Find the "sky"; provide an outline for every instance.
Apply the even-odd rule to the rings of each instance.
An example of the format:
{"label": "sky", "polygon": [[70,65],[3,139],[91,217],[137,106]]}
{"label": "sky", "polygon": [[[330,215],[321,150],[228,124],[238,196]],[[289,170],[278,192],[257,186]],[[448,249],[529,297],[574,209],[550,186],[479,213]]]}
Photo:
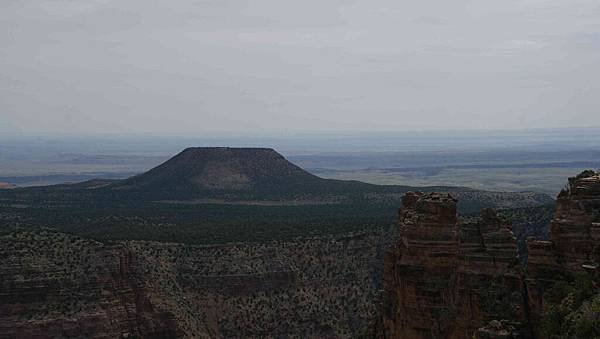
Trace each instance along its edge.
{"label": "sky", "polygon": [[333,0],[1,0],[0,11],[0,134],[71,133],[143,133],[186,134],[275,131],[352,131],[456,129],[508,129],[600,126],[600,2],[596,0],[477,0],[433,1],[377,0],[371,1]]}

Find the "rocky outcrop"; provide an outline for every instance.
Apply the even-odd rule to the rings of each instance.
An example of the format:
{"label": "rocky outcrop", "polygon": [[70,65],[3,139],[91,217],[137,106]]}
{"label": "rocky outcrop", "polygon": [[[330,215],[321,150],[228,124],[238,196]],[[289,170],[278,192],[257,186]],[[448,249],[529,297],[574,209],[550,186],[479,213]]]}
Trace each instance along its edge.
{"label": "rocky outcrop", "polygon": [[0,254],[3,264],[0,269],[0,338],[119,338],[124,337],[163,338],[173,338],[178,336],[174,318],[170,313],[154,309],[134,272],[135,261],[129,252],[121,245],[108,246],[92,241],[54,232],[18,232],[0,238]]}
{"label": "rocky outcrop", "polygon": [[399,241],[386,255],[384,262],[384,326],[389,337],[424,338],[430,336],[441,336],[449,331],[448,326],[450,322],[450,305],[452,304],[453,276],[457,261],[457,223],[456,200],[450,196],[431,194],[425,196],[419,193],[408,193],[402,198],[403,205],[399,215]]}
{"label": "rocky outcrop", "polygon": [[457,293],[454,306],[457,322],[461,332],[455,332],[457,338],[471,336],[473,332],[484,324],[494,319],[501,319],[512,322],[517,331],[526,332],[527,315],[523,290],[524,285],[522,271],[517,255],[517,249],[516,240],[507,221],[501,218],[492,210],[487,209],[482,211],[480,219],[475,222],[460,224],[458,237],[459,249],[458,266],[456,276],[456,289]]}
{"label": "rocky outcrop", "polygon": [[521,337],[517,330],[509,322],[505,321],[501,321],[493,320],[486,326],[477,330],[474,336],[474,339],[516,339]]}
{"label": "rocky outcrop", "polygon": [[586,171],[575,177],[569,179],[568,186],[558,196],[556,214],[550,228],[550,239],[554,244],[559,257],[560,264],[568,274],[584,271],[584,265],[592,263],[593,259],[591,257],[594,247],[600,244],[600,173]]}
{"label": "rocky outcrop", "polygon": [[508,225],[491,210],[483,210],[480,220],[460,225],[456,210],[456,201],[451,195],[409,193],[403,198],[399,224],[399,240],[386,255],[384,263],[384,299],[383,324],[386,338],[468,338],[493,319],[506,319],[514,323],[516,328],[522,328],[526,318],[522,276],[517,256],[515,239]]}
{"label": "rocky outcrop", "polygon": [[571,278],[575,275],[587,271],[598,271],[597,259],[593,257],[594,253],[600,247],[600,174],[593,171],[585,171],[575,177],[569,178],[568,185],[558,194],[555,216],[550,225],[550,237],[549,241],[529,240],[527,244],[529,255],[527,267],[527,289],[531,311],[531,317],[535,330],[538,326],[539,322],[546,308],[544,296],[544,292],[553,286],[558,280]]}
{"label": "rocky outcrop", "polygon": [[[461,223],[456,216],[456,200],[449,195],[409,193],[404,197],[399,220],[399,239],[385,257],[384,268],[383,336],[391,338],[516,338],[539,337],[542,318],[548,310],[546,292],[561,280],[572,281],[577,276],[598,277],[600,249],[600,172],[586,171],[570,179],[567,186],[558,196],[555,215],[550,225],[549,240],[527,240],[528,259],[526,271],[522,270],[516,255],[517,249],[511,227],[492,210],[483,210],[478,220]],[[596,289],[585,293],[598,296],[598,289],[593,284],[589,286]]]}

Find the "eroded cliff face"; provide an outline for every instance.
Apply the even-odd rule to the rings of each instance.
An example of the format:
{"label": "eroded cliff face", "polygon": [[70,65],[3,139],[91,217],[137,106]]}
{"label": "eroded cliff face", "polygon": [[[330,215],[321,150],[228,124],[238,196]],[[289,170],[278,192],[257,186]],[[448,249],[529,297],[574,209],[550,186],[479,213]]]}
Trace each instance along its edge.
{"label": "eroded cliff face", "polygon": [[425,195],[418,193],[408,193],[402,198],[403,206],[399,214],[399,238],[397,243],[386,255],[384,261],[384,324],[387,336],[413,338],[426,337],[430,335],[440,336],[447,332],[450,321],[450,307],[452,300],[453,281],[452,277],[457,260],[457,221],[456,202],[452,197],[435,194]]}
{"label": "eroded cliff face", "polygon": [[523,336],[527,335],[527,315],[523,290],[524,285],[522,271],[517,255],[517,249],[516,240],[507,221],[501,218],[492,210],[483,210],[478,221],[459,225],[459,251],[456,288],[458,294],[455,300],[455,306],[457,329],[450,337],[461,338],[470,337],[478,329],[494,319],[502,320],[512,325],[516,332],[520,332]]}
{"label": "eroded cliff face", "polygon": [[558,196],[555,216],[550,225],[550,237],[549,241],[529,240],[527,244],[529,255],[527,267],[527,290],[529,297],[529,302],[531,309],[533,326],[536,330],[541,317],[546,307],[544,293],[560,279],[569,279],[579,273],[588,272],[598,272],[597,262],[598,258],[594,258],[594,254],[600,246],[600,174],[592,171],[585,171],[579,175],[569,179],[567,187]]}
{"label": "eroded cliff face", "polygon": [[0,238],[0,257],[3,262],[0,268],[0,338],[117,338],[132,337],[155,338],[173,338],[179,336],[173,316],[169,313],[158,310],[151,304],[133,271],[135,263],[129,251],[120,245],[108,246],[89,240],[60,233],[45,232],[17,232]]}
{"label": "eroded cliff face", "polygon": [[527,318],[523,293],[523,279],[517,258],[516,243],[509,226],[491,210],[483,210],[480,220],[460,225],[456,210],[456,200],[448,195],[436,194],[408,193],[403,199],[399,223],[399,239],[395,246],[387,253],[384,264],[384,302],[383,319],[386,338],[471,338],[478,328],[485,326],[493,319],[505,319],[519,329],[523,328]]}
{"label": "eroded cliff face", "polygon": [[[380,336],[391,338],[515,338],[540,337],[542,318],[548,310],[547,292],[559,281],[573,281],[576,276],[598,277],[600,256],[600,173],[586,171],[569,180],[567,187],[558,195],[555,216],[550,224],[550,240],[527,240],[528,260],[526,270],[519,264],[515,239],[509,225],[492,210],[483,210],[479,219],[461,224],[456,214],[456,201],[452,196],[437,194],[409,193],[404,197],[399,220],[399,238],[388,252],[384,260],[383,332]],[[591,296],[598,295],[598,285],[595,286]]]}

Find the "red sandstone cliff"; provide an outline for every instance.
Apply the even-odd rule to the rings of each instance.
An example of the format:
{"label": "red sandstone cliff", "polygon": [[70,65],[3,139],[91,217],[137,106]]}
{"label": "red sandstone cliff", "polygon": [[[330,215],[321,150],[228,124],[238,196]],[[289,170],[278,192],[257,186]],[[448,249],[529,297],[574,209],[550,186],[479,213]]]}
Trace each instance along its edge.
{"label": "red sandstone cliff", "polygon": [[494,319],[507,319],[519,327],[527,320],[524,307],[522,274],[517,259],[516,242],[508,225],[491,210],[484,210],[480,219],[474,223],[459,224],[456,209],[456,200],[449,195],[408,193],[403,199],[399,223],[399,241],[387,254],[384,265],[384,320],[385,336],[392,338],[471,338],[476,330]]}
{"label": "red sandstone cliff", "polygon": [[456,200],[449,195],[409,193],[404,197],[399,220],[399,239],[386,255],[384,264],[383,329],[381,336],[392,338],[474,338],[478,339],[539,337],[541,320],[548,307],[544,294],[560,280],[571,281],[576,274],[587,272],[598,276],[598,255],[600,251],[600,173],[586,171],[570,179],[567,186],[558,196],[555,216],[551,223],[549,240],[528,240],[528,262],[526,272],[522,270],[517,260],[515,239],[509,226],[491,210],[485,210],[476,222],[459,223],[456,213]]}
{"label": "red sandstone cliff", "polygon": [[579,175],[569,179],[567,187],[558,196],[555,216],[550,225],[550,237],[549,241],[529,240],[527,244],[529,255],[527,270],[527,289],[534,327],[537,328],[541,317],[546,307],[544,297],[544,292],[553,286],[558,279],[571,278],[576,274],[586,271],[598,271],[596,259],[592,257],[594,250],[600,246],[600,174],[592,171],[585,171]]}

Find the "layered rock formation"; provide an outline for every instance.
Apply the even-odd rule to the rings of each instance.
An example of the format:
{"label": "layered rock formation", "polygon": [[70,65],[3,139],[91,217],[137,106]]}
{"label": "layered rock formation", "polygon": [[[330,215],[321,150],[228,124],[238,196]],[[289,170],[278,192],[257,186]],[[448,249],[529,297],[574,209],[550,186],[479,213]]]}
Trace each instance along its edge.
{"label": "layered rock formation", "polygon": [[460,324],[461,332],[457,334],[456,338],[463,338],[471,335],[478,328],[494,319],[502,319],[512,324],[515,329],[526,334],[527,311],[524,301],[522,270],[517,255],[517,249],[516,240],[507,221],[501,218],[492,210],[487,209],[482,211],[479,221],[459,225],[459,251],[456,288],[458,292],[455,302],[456,321]]}
{"label": "layered rock formation", "polygon": [[386,337],[395,338],[467,338],[472,336],[478,328],[485,326],[491,320],[500,318],[510,320],[519,328],[526,320],[522,291],[523,281],[516,254],[516,242],[508,225],[491,210],[484,210],[478,221],[462,225],[458,221],[455,199],[449,195],[409,193],[403,199],[403,205],[400,211],[399,232],[400,241],[387,253],[384,264],[384,302],[383,319]]}
{"label": "layered rock formation", "polygon": [[399,241],[393,249],[387,253],[384,262],[384,324],[390,337],[426,337],[430,335],[440,336],[448,332],[447,326],[450,314],[449,306],[452,302],[453,281],[452,277],[457,261],[457,224],[456,201],[452,197],[432,194],[425,196],[418,193],[407,193],[403,198],[403,206],[400,212]]}
{"label": "layered rock formation", "polygon": [[59,233],[45,232],[20,232],[0,237],[0,256],[2,263],[0,270],[0,338],[119,338],[123,337],[168,338],[177,337],[177,328],[172,314],[154,308],[133,272],[135,264],[129,252],[122,245],[106,246],[93,241]]}
{"label": "layered rock formation", "polygon": [[[509,226],[491,210],[483,210],[479,220],[461,223],[456,216],[456,201],[452,196],[436,194],[409,193],[404,197],[399,220],[399,239],[386,255],[384,265],[383,337],[394,338],[517,338],[540,337],[542,319],[548,311],[548,290],[563,279],[562,286],[583,276],[597,280],[600,273],[600,173],[585,171],[576,177],[570,178],[567,187],[558,195],[556,212],[550,226],[550,240],[527,240],[528,260],[526,271],[522,269],[518,260],[515,239]],[[597,299],[599,294],[597,283],[592,282],[585,294]],[[594,333],[588,327],[585,333]]]}
{"label": "layered rock formation", "polygon": [[594,249],[600,242],[600,173],[586,171],[576,177],[570,178],[567,188],[560,193],[557,198],[557,208],[555,217],[551,224],[550,231],[550,239],[554,244],[558,253],[560,263],[567,273],[573,274],[585,269],[583,265],[593,263],[591,256]]}
{"label": "layered rock formation", "polygon": [[600,245],[600,174],[592,171],[585,171],[577,176],[569,179],[568,184],[557,197],[557,204],[555,216],[550,225],[550,237],[549,241],[531,240],[527,242],[529,255],[527,270],[528,275],[527,284],[533,327],[537,328],[545,309],[544,292],[550,288],[560,279],[571,279],[574,275],[587,271],[598,271],[597,258],[592,257]]}

